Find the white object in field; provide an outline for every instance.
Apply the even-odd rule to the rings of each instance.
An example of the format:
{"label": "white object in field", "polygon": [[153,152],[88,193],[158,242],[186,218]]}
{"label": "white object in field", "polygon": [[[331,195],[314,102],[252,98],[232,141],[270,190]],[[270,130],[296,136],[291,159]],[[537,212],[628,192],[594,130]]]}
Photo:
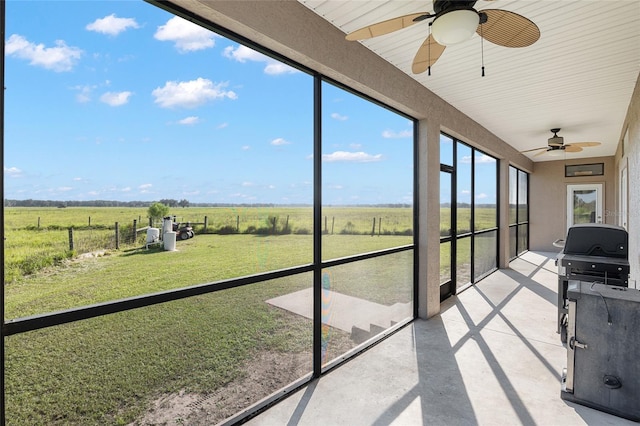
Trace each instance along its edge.
{"label": "white object in field", "polygon": [[163,237],[165,233],[173,231],[173,222],[171,218],[169,217],[167,217],[163,219],[163,229],[162,227],[163,233]]}
{"label": "white object in field", "polygon": [[163,242],[164,250],[167,251],[175,251],[176,249],[176,232],[172,231],[168,231],[170,232],[165,232],[163,236]]}
{"label": "white object in field", "polygon": [[157,228],[148,228],[147,231],[147,238],[146,240],[147,244],[154,243],[160,240],[160,230]]}

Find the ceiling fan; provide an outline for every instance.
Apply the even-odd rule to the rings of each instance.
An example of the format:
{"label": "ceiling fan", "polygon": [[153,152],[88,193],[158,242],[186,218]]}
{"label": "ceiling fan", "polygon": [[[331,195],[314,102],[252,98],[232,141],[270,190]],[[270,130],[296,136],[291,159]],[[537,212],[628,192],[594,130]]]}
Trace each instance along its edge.
{"label": "ceiling fan", "polygon": [[417,74],[427,71],[438,60],[447,46],[469,40],[475,31],[484,39],[498,45],[513,48],[530,46],[540,38],[540,32],[537,25],[524,16],[506,10],[494,9],[474,10],[475,0],[433,0],[433,13],[421,12],[402,16],[370,25],[350,33],[346,36],[347,40],[363,40],[387,34],[410,26],[431,18],[435,18],[429,23],[430,34],[417,51],[412,64],[412,73]]}
{"label": "ceiling fan", "polygon": [[538,156],[547,153],[551,155],[558,154],[562,152],[581,152],[586,147],[592,147],[601,145],[601,142],[577,142],[569,144],[564,144],[564,138],[556,134],[562,129],[558,128],[549,129],[554,135],[548,139],[548,146],[531,149],[520,152],[525,153],[540,150],[542,151],[533,156]]}

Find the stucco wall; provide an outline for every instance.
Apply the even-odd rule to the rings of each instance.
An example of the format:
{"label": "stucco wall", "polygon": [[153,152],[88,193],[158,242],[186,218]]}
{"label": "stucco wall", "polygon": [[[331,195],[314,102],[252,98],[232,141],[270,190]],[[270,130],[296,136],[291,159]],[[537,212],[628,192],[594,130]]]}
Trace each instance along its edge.
{"label": "stucco wall", "polygon": [[[567,186],[575,184],[602,183],[604,189],[603,207],[605,211],[603,223],[616,224],[614,215],[605,213],[614,211],[616,207],[615,184],[615,162],[613,157],[598,157],[586,159],[566,159],[555,161],[541,162],[535,163],[534,172],[530,176],[530,250],[550,251],[555,252],[561,250],[553,246],[553,242],[558,239],[564,239],[567,231]],[[604,176],[597,176],[565,177],[565,165],[582,164],[588,163],[604,163]]]}
{"label": "stucco wall", "polygon": [[[619,209],[620,185],[620,172],[626,165],[628,175],[627,214],[629,237],[629,259],[631,270],[631,279],[637,288],[640,288],[640,77],[639,75],[636,85],[621,134],[620,141],[616,156],[616,209]],[[626,135],[627,142],[623,148],[622,143]]]}

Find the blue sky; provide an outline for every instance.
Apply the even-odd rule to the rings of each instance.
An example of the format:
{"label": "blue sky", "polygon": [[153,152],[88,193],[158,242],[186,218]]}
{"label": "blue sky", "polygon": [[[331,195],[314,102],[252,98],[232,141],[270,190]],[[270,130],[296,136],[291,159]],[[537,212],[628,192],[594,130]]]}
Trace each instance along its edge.
{"label": "blue sky", "polygon": [[[5,69],[5,128],[4,197],[14,199],[155,201],[164,198],[184,199],[197,203],[272,203],[285,204],[312,203],[313,101],[313,77],[141,1],[7,1],[6,10]],[[407,119],[327,83],[323,85],[323,203],[332,204],[413,203],[412,123]]]}

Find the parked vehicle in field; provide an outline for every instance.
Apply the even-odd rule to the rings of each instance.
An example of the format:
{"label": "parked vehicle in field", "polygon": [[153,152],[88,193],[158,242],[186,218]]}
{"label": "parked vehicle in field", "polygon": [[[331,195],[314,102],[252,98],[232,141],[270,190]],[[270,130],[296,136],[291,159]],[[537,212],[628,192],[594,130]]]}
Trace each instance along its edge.
{"label": "parked vehicle in field", "polygon": [[192,227],[188,224],[179,223],[173,222],[173,229],[176,233],[176,239],[182,240],[186,240],[195,236],[194,232]]}

